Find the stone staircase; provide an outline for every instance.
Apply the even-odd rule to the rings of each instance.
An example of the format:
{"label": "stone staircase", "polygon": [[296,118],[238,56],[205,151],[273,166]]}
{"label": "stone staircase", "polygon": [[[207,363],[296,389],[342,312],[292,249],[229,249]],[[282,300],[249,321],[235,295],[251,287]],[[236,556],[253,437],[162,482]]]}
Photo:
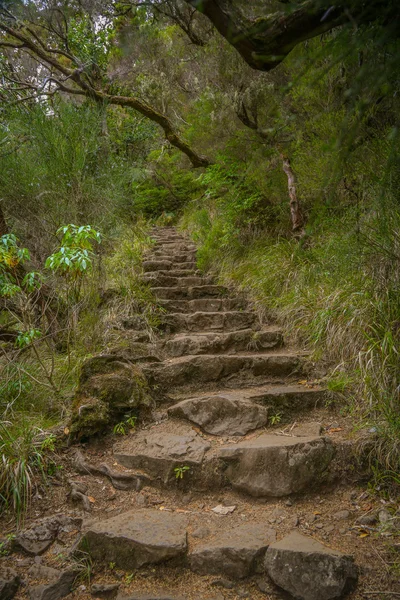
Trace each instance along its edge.
{"label": "stone staircase", "polygon": [[[156,358],[141,365],[151,386],[156,403],[153,420],[113,445],[113,458],[131,481],[139,481],[169,498],[169,507],[132,508],[128,502],[121,514],[105,520],[96,520],[84,528],[79,547],[89,554],[96,565],[114,564],[121,569],[142,569],[155,564],[175,570],[172,576],[162,571],[161,580],[174,580],[182,568],[203,579],[189,580],[166,590],[156,591],[150,586],[142,596],[134,585],[135,594],[123,598],[163,600],[221,600],[225,598],[260,598],[281,597],[282,590],[304,600],[339,598],[353,588],[358,576],[352,557],[330,549],[311,538],[283,528],[279,533],[269,525],[275,521],[259,502],[306,492],[320,485],[335,453],[333,443],[321,434],[321,425],[308,420],[292,427],[289,433],[280,432],[270,426],[277,414],[305,415],[325,399],[324,389],[298,384],[304,368],[304,355],[285,347],[282,332],[276,327],[262,324],[242,299],[196,269],[196,247],[172,227],[153,229],[154,246],[144,262],[144,278],[166,312]],[[234,511],[241,496],[252,516],[250,520]],[[237,580],[249,582],[250,593],[242,588],[235,594]],[[223,593],[209,593],[211,584],[222,587]],[[218,499],[219,504],[210,510],[201,499],[214,503]],[[198,495],[188,509],[182,508],[192,496]],[[211,582],[209,576],[220,576]]]}
{"label": "stone staircase", "polygon": [[154,247],[144,262],[144,278],[165,310],[164,335],[160,342],[163,361],[144,364],[143,369],[161,407],[158,424],[116,444],[114,451],[116,460],[127,468],[144,470],[152,479],[154,485],[175,486],[177,474],[181,468],[186,485],[204,490],[231,487],[252,496],[277,497],[300,492],[318,484],[335,453],[331,442],[320,435],[320,425],[295,428],[290,436],[280,436],[266,430],[273,416],[292,405],[303,411],[316,406],[324,398],[324,391],[317,387],[310,388],[296,383],[303,370],[304,356],[285,347],[281,331],[277,327],[263,325],[241,299],[197,270],[195,246],[172,228],[158,228],[153,231]]}

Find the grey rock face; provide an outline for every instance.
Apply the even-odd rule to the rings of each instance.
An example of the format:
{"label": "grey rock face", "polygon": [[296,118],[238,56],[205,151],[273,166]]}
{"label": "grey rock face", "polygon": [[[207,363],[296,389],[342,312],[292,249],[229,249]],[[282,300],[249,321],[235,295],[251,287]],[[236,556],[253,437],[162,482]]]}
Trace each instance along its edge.
{"label": "grey rock face", "polygon": [[122,514],[105,521],[98,522],[90,526],[85,532],[80,543],[80,547],[89,553],[92,559],[107,564],[114,562],[116,566],[125,570],[138,568],[144,565],[163,562],[184,555],[187,547],[186,534],[186,520],[183,515],[147,509],[140,509]]}
{"label": "grey rock face", "polygon": [[334,455],[334,448],[330,441],[321,437],[300,438],[263,434],[256,438],[220,448],[219,457],[228,465],[225,474],[235,488],[254,496],[265,496],[278,497],[302,491],[312,483],[315,483],[328,466]]}
{"label": "grey rock face", "polygon": [[198,435],[190,432],[179,434],[175,434],[153,431],[147,432],[143,431],[138,433],[132,441],[128,439],[121,442],[114,447],[114,456],[124,467],[143,469],[154,477],[160,478],[166,483],[175,476],[174,469],[183,465],[197,467],[201,465],[205,452],[210,448],[210,444],[206,442]]}
{"label": "grey rock face", "polygon": [[266,571],[274,583],[299,600],[332,600],[341,598],[354,587],[357,581],[357,569],[352,558],[325,546],[313,539],[302,535],[297,532],[293,532],[278,542],[270,545],[266,553],[265,564]]}
{"label": "grey rock face", "polygon": [[28,574],[32,577],[38,579],[47,579],[48,583],[32,587],[28,591],[30,600],[58,600],[68,595],[70,592],[74,583],[77,573],[70,569],[62,571],[40,565],[35,565],[29,570]]}
{"label": "grey rock face", "polygon": [[169,414],[176,417],[186,419],[200,426],[204,431],[213,435],[226,435],[231,436],[244,435],[250,431],[266,425],[268,418],[268,410],[261,406],[248,402],[223,396],[212,396],[206,397],[187,399],[171,407],[168,411]]}
{"label": "grey rock face", "polygon": [[14,543],[17,547],[21,548],[26,552],[33,555],[39,555],[46,551],[55,540],[60,532],[69,532],[80,528],[82,524],[82,518],[74,518],[63,515],[55,515],[41,520],[40,522],[34,523],[28,528],[19,532],[15,538]]}
{"label": "grey rock face", "polygon": [[1,600],[10,600],[14,597],[18,590],[20,579],[17,573],[11,568],[1,565],[0,568],[0,596]]}
{"label": "grey rock face", "polygon": [[276,540],[276,532],[267,526],[262,527],[258,524],[245,523],[226,532],[209,542],[205,541],[196,547],[189,555],[189,561],[190,567],[193,571],[202,575],[223,575],[235,579],[241,579],[259,571],[259,565],[262,561],[269,544]]}

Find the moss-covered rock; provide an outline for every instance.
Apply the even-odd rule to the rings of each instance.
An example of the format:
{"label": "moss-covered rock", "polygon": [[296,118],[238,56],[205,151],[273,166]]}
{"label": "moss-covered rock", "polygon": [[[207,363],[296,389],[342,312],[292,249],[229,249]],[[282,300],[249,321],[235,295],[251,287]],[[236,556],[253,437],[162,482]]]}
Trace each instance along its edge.
{"label": "moss-covered rock", "polygon": [[85,437],[97,434],[110,428],[126,414],[131,414],[141,408],[148,407],[151,401],[146,378],[139,367],[122,356],[112,355],[101,355],[88,359],[82,366],[78,388],[73,402],[70,431],[73,437]]}

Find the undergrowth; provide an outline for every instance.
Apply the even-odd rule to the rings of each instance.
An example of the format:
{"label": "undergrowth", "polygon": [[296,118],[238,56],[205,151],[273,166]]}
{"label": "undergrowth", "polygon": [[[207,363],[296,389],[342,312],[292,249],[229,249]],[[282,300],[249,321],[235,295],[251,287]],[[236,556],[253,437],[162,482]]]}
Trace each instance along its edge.
{"label": "undergrowth", "polygon": [[400,331],[398,317],[400,313],[400,257],[397,253],[400,213],[394,205],[390,213],[390,223],[382,240],[380,223],[382,219],[379,208],[364,221],[363,228],[367,236],[351,226],[352,212],[309,226],[308,234],[300,241],[281,236],[265,229],[233,227],[232,218],[218,199],[205,206],[189,205],[183,215],[180,226],[188,230],[199,245],[199,267],[213,269],[222,284],[232,285],[248,294],[255,308],[263,319],[277,321],[284,329],[286,339],[311,351],[311,359],[324,369],[326,383],[329,390],[345,398],[358,426],[367,428],[375,437],[369,447],[370,463],[376,478],[399,483],[400,453],[400,406],[399,401],[400,379]]}

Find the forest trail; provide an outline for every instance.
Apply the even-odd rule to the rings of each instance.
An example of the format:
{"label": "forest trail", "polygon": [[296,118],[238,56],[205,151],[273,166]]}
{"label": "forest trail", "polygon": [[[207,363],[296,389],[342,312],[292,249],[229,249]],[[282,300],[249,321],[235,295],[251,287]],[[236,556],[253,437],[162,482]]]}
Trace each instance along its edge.
{"label": "forest trail", "polygon": [[[90,561],[95,581],[79,585],[70,598],[115,598],[127,600],[216,600],[288,598],[284,592],[305,600],[340,598],[350,592],[350,599],[365,598],[364,591],[378,585],[389,586],[391,577],[381,563],[372,569],[369,564],[379,542],[371,540],[363,514],[371,515],[372,498],[359,486],[350,459],[351,445],[344,435],[336,438],[335,431],[344,429],[326,406],[326,391],[306,380],[306,355],[285,346],[282,333],[276,326],[261,324],[246,302],[196,269],[196,246],[172,227],[153,229],[154,245],[143,263],[145,279],[166,311],[163,330],[156,344],[163,359],[149,358],[142,367],[152,387],[156,406],[149,421],[118,441],[102,438],[86,446],[78,459],[79,478],[75,476],[73,485],[90,499],[89,513],[76,511],[62,517],[43,519],[15,540],[36,559],[21,559],[28,568],[29,588],[21,588],[15,598],[60,598],[67,595],[78,563],[58,564],[59,554],[73,556],[81,567]],[[379,505],[372,512],[378,515]]]}

